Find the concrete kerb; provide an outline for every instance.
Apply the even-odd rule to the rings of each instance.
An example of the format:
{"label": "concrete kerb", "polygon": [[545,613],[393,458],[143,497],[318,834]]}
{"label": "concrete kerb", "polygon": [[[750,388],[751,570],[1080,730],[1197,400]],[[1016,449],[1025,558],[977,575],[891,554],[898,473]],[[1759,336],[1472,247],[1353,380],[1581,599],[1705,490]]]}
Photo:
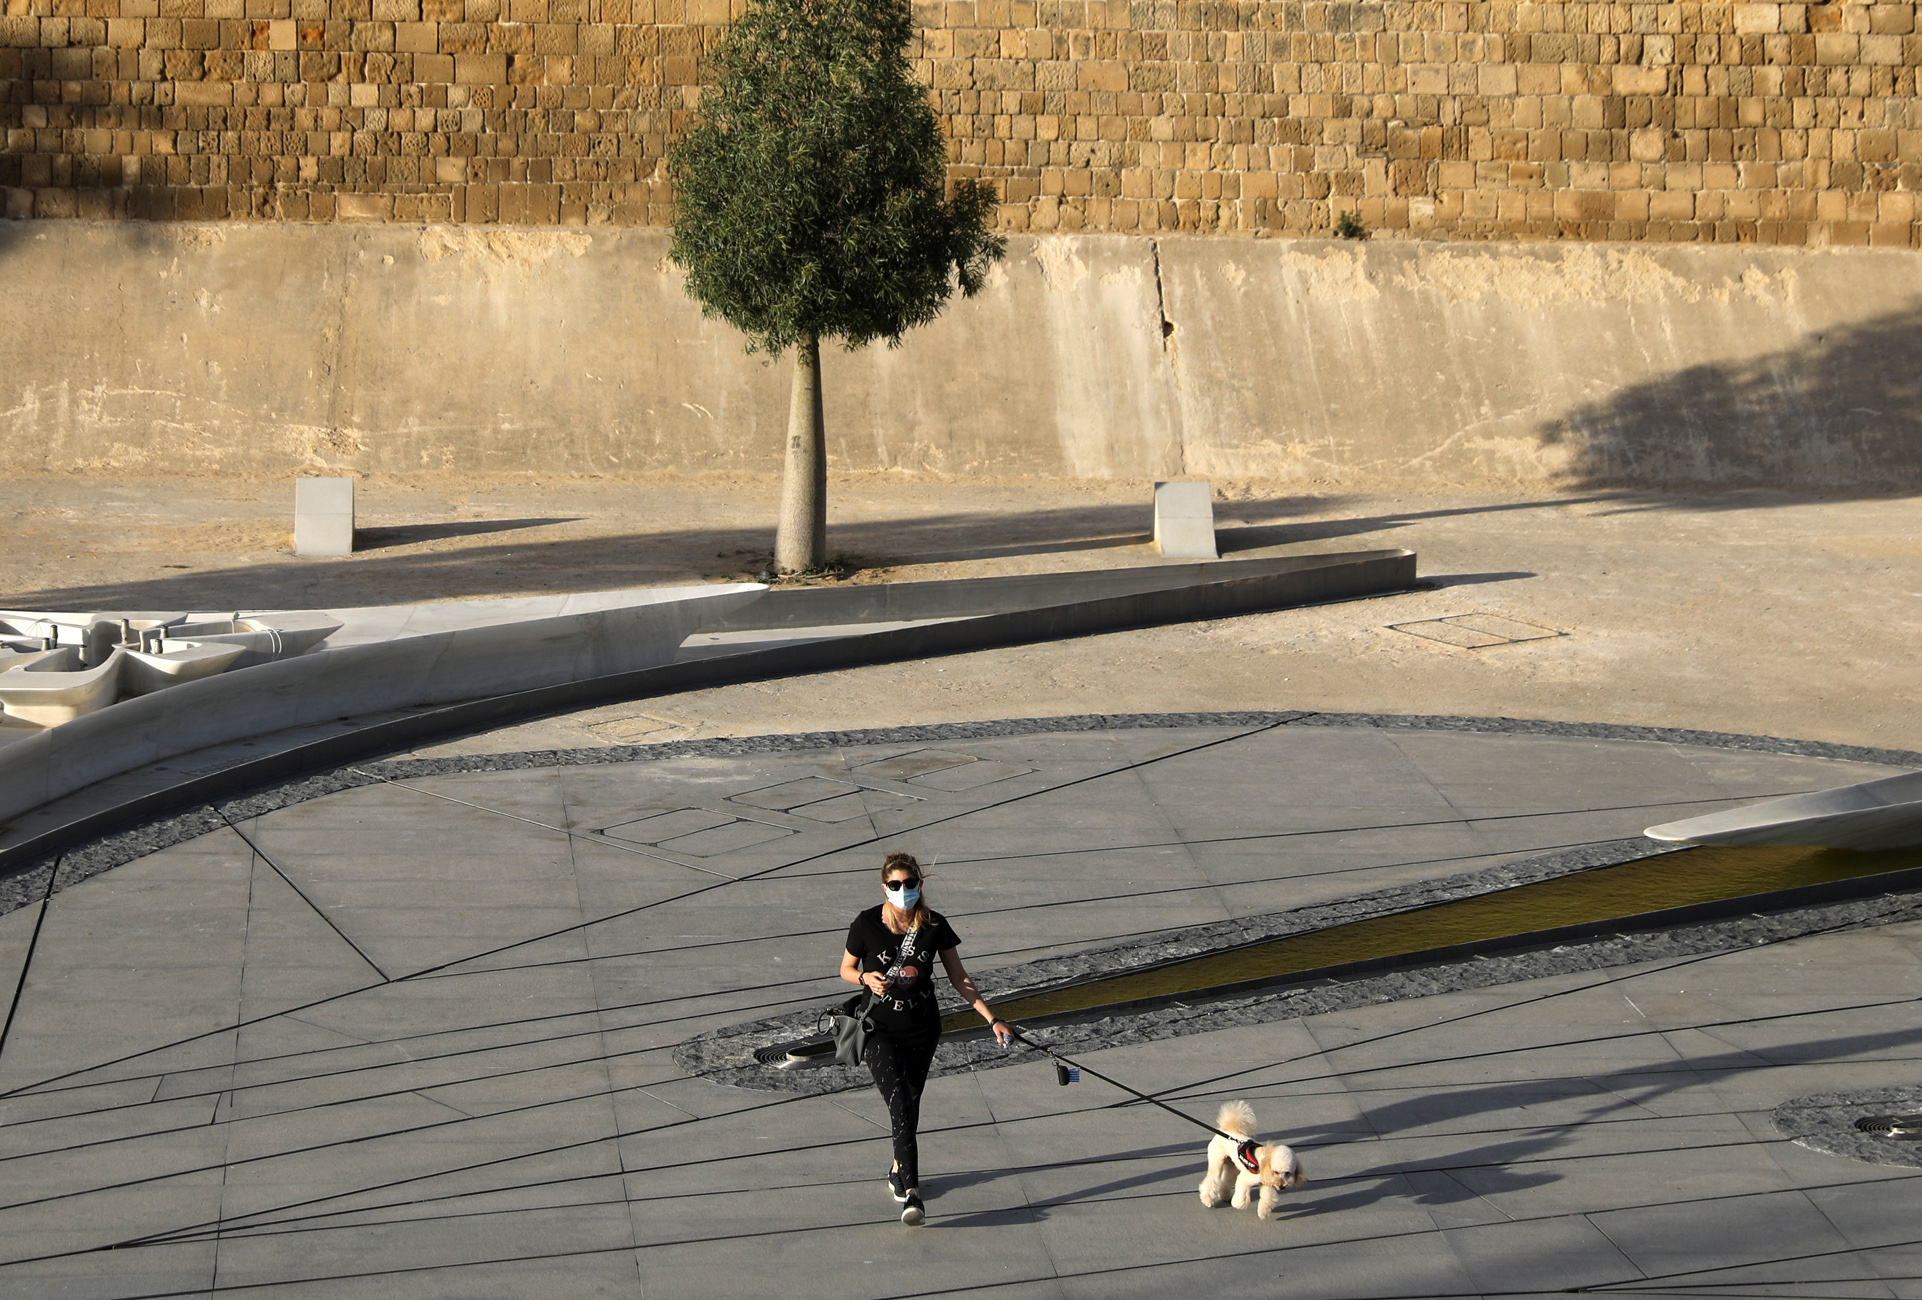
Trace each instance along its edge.
{"label": "concrete kerb", "polygon": [[[1170,623],[1202,620],[1403,590],[1415,583],[1415,555],[1407,550],[1389,550],[1123,571],[997,579],[977,594],[972,581],[914,584],[895,608],[887,591],[848,600],[841,589],[817,589],[823,614],[839,622],[884,621],[943,608],[940,589],[963,611],[1081,593],[1089,584],[1116,594],[1058,604],[1036,604],[1002,613],[978,613],[943,622],[592,676],[467,701],[382,721],[179,782],[66,823],[0,852],[0,883],[71,845],[188,803],[223,798],[304,770],[607,700],[640,698],[667,692]],[[130,751],[96,723],[93,766],[82,768],[89,780],[59,784],[43,773],[33,799],[17,798],[7,810],[12,816],[117,773],[227,737],[202,737],[196,745],[167,749],[155,738],[150,746]],[[273,668],[300,678],[313,675],[327,656],[418,642],[417,650],[432,651],[430,636],[308,655],[236,674],[238,684],[267,686],[256,674]],[[195,688],[205,696],[225,675],[131,702],[135,704]],[[393,709],[418,701],[389,693],[372,707]],[[9,748],[55,743],[57,730]],[[790,600],[775,608],[782,619],[805,602]],[[281,714],[274,729],[304,720]],[[351,713],[335,702],[334,716]]]}

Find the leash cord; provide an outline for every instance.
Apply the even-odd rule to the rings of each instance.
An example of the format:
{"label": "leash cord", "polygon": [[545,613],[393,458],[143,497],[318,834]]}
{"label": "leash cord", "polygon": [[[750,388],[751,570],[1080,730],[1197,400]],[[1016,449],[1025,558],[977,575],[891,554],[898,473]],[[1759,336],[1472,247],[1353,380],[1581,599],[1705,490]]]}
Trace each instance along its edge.
{"label": "leash cord", "polygon": [[1240,1146],[1253,1144],[1253,1139],[1227,1133],[1206,1122],[1135,1089],[1111,1077],[1060,1054],[1047,1045],[1030,1039],[1013,1025],[1003,1021],[1015,1039],[1025,1045],[1039,1051],[1060,1062],[1083,1071],[1143,1101],[1147,1102]]}

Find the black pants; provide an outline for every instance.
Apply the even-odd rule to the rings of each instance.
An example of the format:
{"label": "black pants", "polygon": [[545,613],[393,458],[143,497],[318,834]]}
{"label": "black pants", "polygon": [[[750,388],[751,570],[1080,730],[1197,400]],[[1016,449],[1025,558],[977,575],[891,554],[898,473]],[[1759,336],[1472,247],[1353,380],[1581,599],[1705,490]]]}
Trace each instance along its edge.
{"label": "black pants", "polygon": [[887,1033],[870,1033],[863,1055],[890,1116],[894,1160],[900,1171],[904,1188],[918,1189],[918,1156],[917,1135],[920,1100],[939,1039],[929,1038],[925,1042],[899,1039]]}

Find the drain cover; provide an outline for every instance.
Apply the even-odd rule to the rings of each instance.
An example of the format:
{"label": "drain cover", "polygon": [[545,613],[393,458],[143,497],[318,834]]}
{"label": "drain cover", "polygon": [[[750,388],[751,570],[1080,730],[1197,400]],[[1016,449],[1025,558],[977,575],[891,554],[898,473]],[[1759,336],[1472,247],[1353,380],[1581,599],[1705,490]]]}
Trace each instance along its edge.
{"label": "drain cover", "polygon": [[1567,634],[1561,630],[1504,615],[1485,613],[1473,613],[1390,625],[1388,629],[1462,648],[1479,649],[1534,640],[1556,638]]}
{"label": "drain cover", "polygon": [[1922,1087],[1911,1086],[1809,1095],[1776,1106],[1772,1116],[1776,1129],[1799,1145],[1831,1155],[1882,1165],[1922,1167],[1922,1112]]}
{"label": "drain cover", "polygon": [[835,1064],[835,1045],[832,1039],[811,1039],[776,1043],[754,1050],[753,1057],[757,1064],[778,1069],[787,1069]]}

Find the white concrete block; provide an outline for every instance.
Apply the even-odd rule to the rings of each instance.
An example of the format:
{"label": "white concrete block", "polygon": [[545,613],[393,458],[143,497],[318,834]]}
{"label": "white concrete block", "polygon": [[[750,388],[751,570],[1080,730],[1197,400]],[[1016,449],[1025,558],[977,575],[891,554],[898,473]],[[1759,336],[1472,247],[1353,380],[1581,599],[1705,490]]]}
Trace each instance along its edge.
{"label": "white concrete block", "polygon": [[1158,482],[1155,486],[1155,501],[1153,534],[1156,547],[1164,557],[1218,559],[1210,487],[1208,481],[1185,481],[1181,482]]}
{"label": "white concrete block", "polygon": [[355,518],[354,479],[345,477],[302,477],[295,480],[295,553],[304,556],[344,556],[353,552]]}

